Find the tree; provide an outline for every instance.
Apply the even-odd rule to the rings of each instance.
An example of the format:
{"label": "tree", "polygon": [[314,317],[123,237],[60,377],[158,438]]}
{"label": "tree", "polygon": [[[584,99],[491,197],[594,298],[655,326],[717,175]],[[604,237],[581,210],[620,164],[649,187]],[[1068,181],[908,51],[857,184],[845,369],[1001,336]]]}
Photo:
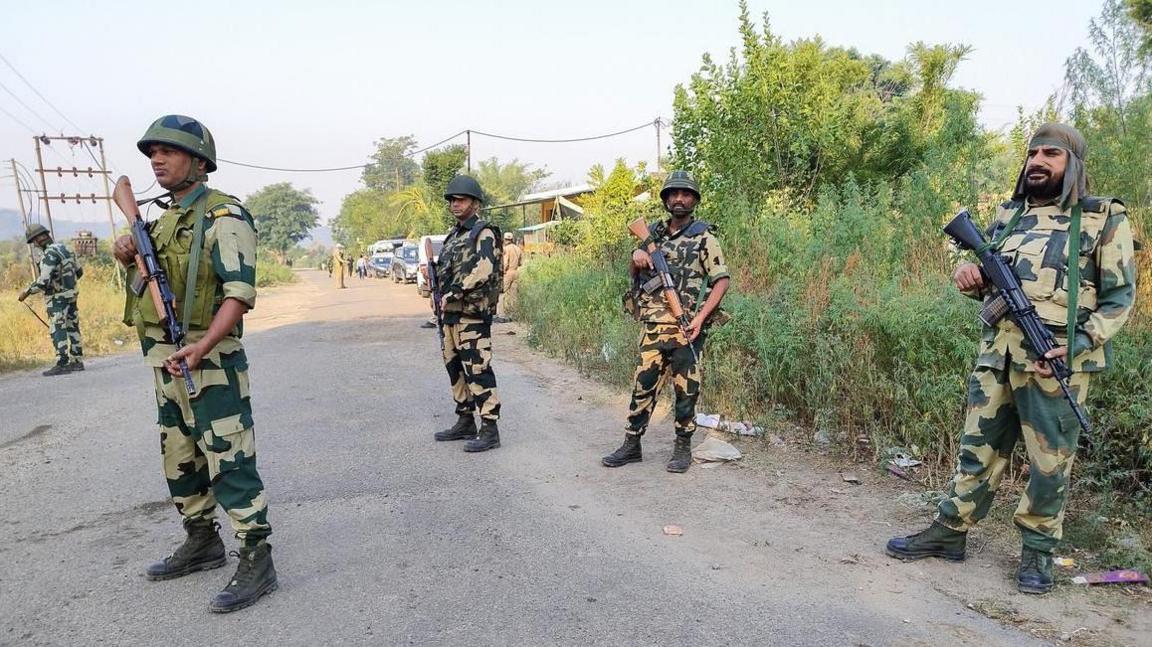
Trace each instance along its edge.
{"label": "tree", "polygon": [[1147,57],[1152,57],[1152,0],[1127,0],[1127,4],[1130,16],[1143,29],[1143,41],[1141,50],[1143,55]]}
{"label": "tree", "polygon": [[[525,194],[535,189],[541,181],[549,176],[550,172],[545,169],[533,169],[531,164],[523,163],[516,159],[503,164],[494,157],[479,162],[474,174],[485,192],[488,206],[512,203]],[[507,231],[524,225],[522,214],[519,209],[486,210],[486,218]]]}
{"label": "tree", "polygon": [[315,207],[320,202],[311,194],[309,189],[297,190],[289,183],[285,182],[266,186],[246,198],[245,203],[255,219],[260,245],[272,253],[280,264],[284,262],[286,251],[309,236],[309,231],[317,225],[318,213]]}
{"label": "tree", "polygon": [[418,181],[421,168],[409,156],[416,147],[416,140],[411,135],[394,138],[383,138],[374,142],[376,149],[371,162],[363,170],[361,180],[367,188],[388,191],[398,191],[411,185]]}

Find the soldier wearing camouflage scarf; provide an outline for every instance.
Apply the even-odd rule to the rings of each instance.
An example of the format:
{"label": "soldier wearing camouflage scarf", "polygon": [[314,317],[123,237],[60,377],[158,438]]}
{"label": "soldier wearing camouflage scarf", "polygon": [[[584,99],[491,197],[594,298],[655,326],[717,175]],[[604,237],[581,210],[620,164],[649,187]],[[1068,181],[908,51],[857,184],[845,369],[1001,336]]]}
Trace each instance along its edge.
{"label": "soldier wearing camouflage scarf", "polygon": [[[1055,335],[1059,347],[1047,353],[1046,358],[1064,357],[1073,372],[1069,383],[1078,402],[1085,403],[1092,375],[1109,367],[1110,341],[1128,319],[1135,297],[1134,239],[1123,203],[1113,198],[1088,196],[1084,138],[1073,127],[1047,123],[1033,135],[1012,199],[1001,206],[986,236],[1007,259],[1039,316]],[[957,561],[965,558],[966,533],[988,513],[1017,441],[1023,438],[1029,459],[1029,480],[1013,519],[1022,536],[1022,554],[1016,577],[1020,592],[1042,594],[1052,589],[1052,553],[1061,536],[1070,477],[1081,428],[1047,364],[1025,342],[1020,329],[1007,316],[984,326],[976,366],[968,381],[968,407],[955,476],[930,528],[914,535],[889,540],[887,554],[905,560],[934,557]],[[952,275],[956,286],[969,297],[990,300],[994,297],[975,263],[962,263]],[[1069,286],[1069,277],[1079,274],[1079,285]],[[1079,268],[1069,266],[1068,257],[1075,258]]]}
{"label": "soldier wearing camouflage scarf", "polygon": [[[476,179],[462,175],[453,178],[446,187],[444,197],[457,222],[448,233],[434,265],[442,304],[442,354],[449,377],[458,420],[451,428],[433,434],[436,441],[467,440],[463,449],[467,452],[481,452],[500,447],[498,425],[500,407],[495,376],[492,367],[491,327],[501,289],[502,247],[499,229],[480,219],[478,213],[483,201],[483,192]],[[481,426],[477,431],[475,414],[480,416]]]}
{"label": "soldier wearing camouflage scarf", "polygon": [[[665,467],[669,472],[686,472],[691,462],[690,442],[695,429],[695,408],[700,389],[701,375],[697,357],[702,353],[707,330],[715,321],[719,306],[731,282],[720,245],[707,223],[695,219],[693,214],[701,198],[698,186],[686,171],[673,171],[660,191],[661,202],[672,217],[649,226],[649,238],[633,253],[631,267],[634,289],[626,298],[629,308],[642,324],[643,330],[639,345],[639,355],[624,442],[616,451],[601,460],[606,467],[617,467],[642,460],[641,437],[645,432],[662,386],[670,376],[675,394],[675,439],[672,457]],[[649,253],[642,249],[650,242],[656,244],[666,258],[683,308],[691,317],[687,332],[683,331],[665,299]]]}
{"label": "soldier wearing camouflage scarf", "polygon": [[82,345],[77,304],[78,293],[77,280],[83,276],[83,268],[77,264],[71,251],[62,243],[53,242],[51,234],[43,225],[33,224],[27,229],[26,242],[39,248],[42,253],[39,265],[39,275],[33,283],[19,294],[18,300],[22,302],[31,294],[42,293],[45,297],[51,339],[58,357],[56,365],[42,373],[47,377],[84,370]]}
{"label": "soldier wearing camouflage scarf", "polygon": [[[255,305],[257,239],[253,218],[236,198],[205,186],[207,174],[216,170],[215,144],[209,131],[195,119],[172,114],[156,120],[136,146],[150,161],[156,180],[169,193],[170,201],[159,219],[149,224],[149,234],[176,299],[176,312],[187,332],[182,349],[166,340],[162,319],[150,298],[137,299],[129,289],[125,321],[136,325],[146,363],[153,368],[164,471],[172,500],[182,517],[187,539],[172,555],[146,568],[148,580],[172,579],[197,571],[225,566],[227,559],[215,518],[217,503],[227,514],[240,544],[236,574],[208,605],[211,612],[228,612],[249,606],[278,585],[267,537],[270,533],[263,482],[257,470],[247,358],[241,339],[243,316]],[[129,235],[116,239],[115,256],[134,273],[135,244]],[[190,369],[194,391],[188,394],[178,363],[182,358]]]}

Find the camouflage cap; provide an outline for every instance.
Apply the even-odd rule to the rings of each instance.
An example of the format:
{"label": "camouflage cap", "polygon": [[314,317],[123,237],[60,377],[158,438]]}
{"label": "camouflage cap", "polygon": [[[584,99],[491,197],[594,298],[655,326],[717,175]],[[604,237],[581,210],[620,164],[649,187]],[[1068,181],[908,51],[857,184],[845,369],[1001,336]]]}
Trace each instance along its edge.
{"label": "camouflage cap", "polygon": [[701,196],[699,186],[687,171],[681,170],[672,171],[664,183],[660,193],[661,201],[666,201],[668,193],[675,189],[682,189],[687,190],[693,193],[699,202]]}
{"label": "camouflage cap", "polygon": [[51,238],[51,234],[49,230],[41,224],[37,223],[34,223],[27,228],[26,235],[26,243],[32,243],[37,238],[42,235],[47,235]]}
{"label": "camouflage cap", "polygon": [[173,114],[163,116],[155,121],[137,143],[137,147],[144,156],[150,156],[149,147],[153,144],[162,144],[174,147],[206,161],[206,173],[214,172],[217,168],[214,140],[209,130],[194,118]]}

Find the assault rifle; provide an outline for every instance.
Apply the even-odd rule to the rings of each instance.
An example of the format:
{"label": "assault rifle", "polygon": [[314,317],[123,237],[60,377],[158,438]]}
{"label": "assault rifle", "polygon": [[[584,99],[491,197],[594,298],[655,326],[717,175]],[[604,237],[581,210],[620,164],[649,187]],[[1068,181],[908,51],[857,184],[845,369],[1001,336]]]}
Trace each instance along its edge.
{"label": "assault rifle", "polygon": [[[969,213],[965,210],[956,215],[942,230],[962,248],[976,253],[981,269],[981,273],[995,288],[1006,309],[1005,313],[1021,330],[1028,345],[1043,358],[1050,351],[1057,347],[1054,335],[1043,323],[1031,302],[1023,291],[1020,281],[1006,260],[987,244],[983,236],[972,221]],[[1070,368],[1063,358],[1041,359],[1048,364],[1074,414],[1085,433],[1091,433],[1091,427],[1084,412],[1072,394],[1069,386]],[[1069,353],[1074,340],[1068,339]]]}
{"label": "assault rifle", "polygon": [[435,269],[434,251],[431,238],[424,238],[424,254],[427,260],[425,267],[432,306],[437,326],[437,332],[442,352],[444,348],[443,318],[442,307],[442,299],[440,282]]}
{"label": "assault rifle", "polygon": [[[179,349],[184,346],[185,332],[176,314],[175,297],[166,273],[159,263],[155,248],[139,211],[139,204],[135,199],[129,179],[125,176],[119,176],[113,194],[113,200],[128,220],[137,252],[135,262],[138,274],[131,287],[136,297],[142,297],[146,288],[149,292],[155,309],[165,330],[165,341],[174,345]],[[181,358],[179,365],[188,394],[193,395],[195,388],[187,362]]]}
{"label": "assault rifle", "polygon": [[650,234],[644,218],[639,218],[628,225],[629,231],[642,242],[646,242],[644,249],[649,255],[661,284],[661,289],[668,308],[671,313],[677,320],[682,335],[696,362],[700,361],[695,347],[689,338],[688,333],[690,322],[675,287],[667,261],[663,253],[655,243],[649,240]]}

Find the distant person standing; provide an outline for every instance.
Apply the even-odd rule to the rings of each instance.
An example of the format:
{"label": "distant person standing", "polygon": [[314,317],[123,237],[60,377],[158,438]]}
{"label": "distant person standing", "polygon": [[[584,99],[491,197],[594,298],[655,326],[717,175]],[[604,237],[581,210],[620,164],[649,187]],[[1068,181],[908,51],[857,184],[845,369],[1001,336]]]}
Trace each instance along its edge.
{"label": "distant person standing", "polygon": [[333,249],[332,260],[329,269],[329,277],[335,275],[338,289],[342,289],[346,287],[345,282],[345,278],[346,260],[344,256],[344,248],[342,244],[336,244]]}
{"label": "distant person standing", "polygon": [[46,302],[46,311],[50,324],[50,335],[58,357],[56,365],[42,373],[47,377],[84,370],[82,346],[77,305],[77,280],[83,275],[83,269],[77,264],[73,255],[64,243],[54,243],[50,232],[41,224],[32,224],[26,232],[26,242],[34,245],[42,251],[37,279],[18,295],[18,300],[22,302],[31,294],[44,293]]}
{"label": "distant person standing", "polygon": [[516,244],[513,234],[506,231],[503,235],[504,244],[503,249],[502,271],[503,281],[502,297],[500,301],[501,308],[495,321],[499,323],[505,323],[511,320],[510,311],[515,308],[518,288],[518,270],[522,263],[523,252],[520,246]]}
{"label": "distant person standing", "polygon": [[358,278],[362,279],[366,278],[367,274],[367,261],[366,257],[362,254],[356,262],[356,270]]}

